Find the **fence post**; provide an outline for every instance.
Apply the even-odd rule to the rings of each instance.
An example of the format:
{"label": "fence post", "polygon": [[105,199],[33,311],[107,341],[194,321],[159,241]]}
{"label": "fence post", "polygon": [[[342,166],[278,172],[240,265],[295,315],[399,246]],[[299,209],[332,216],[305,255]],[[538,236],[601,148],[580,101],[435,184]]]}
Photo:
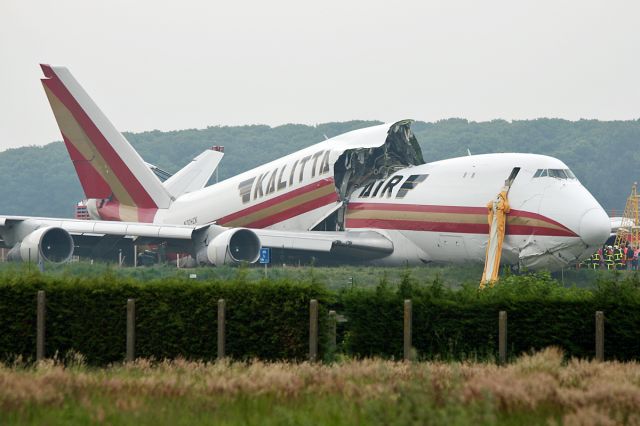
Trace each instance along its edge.
{"label": "fence post", "polygon": [[328,341],[329,346],[328,351],[331,355],[335,354],[337,347],[337,343],[336,339],[337,333],[336,328],[337,330],[337,316],[335,310],[330,310],[328,314],[329,322],[329,343]]}
{"label": "fence post", "polygon": [[226,325],[225,323],[226,307],[226,303],[224,299],[219,299],[218,303],[217,322],[218,320],[217,329],[217,358],[222,360],[225,356],[225,329]]}
{"label": "fence post", "polygon": [[596,324],[595,325],[596,338],[595,347],[595,355],[596,361],[600,362],[604,362],[604,316],[603,311],[597,311],[595,315]]}
{"label": "fence post", "polygon": [[44,359],[45,355],[45,337],[46,315],[46,298],[45,291],[41,290],[37,292],[37,319],[36,323],[37,327],[36,342],[36,361],[40,361]]}
{"label": "fence post", "polygon": [[135,358],[135,299],[127,299],[127,313],[126,354],[126,362],[133,362]]}
{"label": "fence post", "polygon": [[500,311],[499,314],[499,364],[506,364],[507,354],[507,311]]}
{"label": "fence post", "polygon": [[317,361],[318,345],[318,301],[315,299],[311,299],[310,303],[309,320],[310,318],[309,333],[309,359],[311,363]]}
{"label": "fence post", "polygon": [[404,301],[404,322],[403,320],[404,338],[403,358],[406,362],[413,358],[412,353],[412,302],[409,298]]}

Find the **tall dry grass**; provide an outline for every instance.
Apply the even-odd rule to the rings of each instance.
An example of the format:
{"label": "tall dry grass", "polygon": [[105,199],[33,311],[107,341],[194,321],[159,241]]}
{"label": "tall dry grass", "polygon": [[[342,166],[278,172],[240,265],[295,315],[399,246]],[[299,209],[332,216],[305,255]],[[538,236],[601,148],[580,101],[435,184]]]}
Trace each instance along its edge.
{"label": "tall dry grass", "polygon": [[76,363],[66,366],[54,361],[43,362],[34,367],[19,365],[0,365],[0,416],[16,419],[34,409],[45,410],[74,405],[90,413],[92,421],[105,420],[105,411],[129,412],[144,411],[159,401],[190,401],[205,410],[230,404],[244,398],[267,398],[275,404],[290,405],[296,401],[313,399],[319,403],[326,399],[374,413],[368,418],[383,423],[403,423],[407,420],[420,421],[422,417],[439,410],[449,413],[471,410],[482,415],[479,422],[494,423],[511,417],[526,419],[530,413],[532,422],[577,425],[640,424],[640,365],[636,363],[598,363],[581,360],[564,361],[561,350],[551,348],[522,358],[504,367],[483,363],[447,363],[439,362],[409,363],[378,360],[346,360],[330,365],[302,363],[227,362],[209,363],[180,360],[153,362],[148,360],[102,369],[90,369]]}

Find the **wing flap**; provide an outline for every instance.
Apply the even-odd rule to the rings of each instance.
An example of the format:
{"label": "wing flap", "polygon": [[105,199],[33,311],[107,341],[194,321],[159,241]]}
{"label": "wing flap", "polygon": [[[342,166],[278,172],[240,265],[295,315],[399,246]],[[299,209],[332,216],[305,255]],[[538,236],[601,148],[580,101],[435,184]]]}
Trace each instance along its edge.
{"label": "wing flap", "polygon": [[273,232],[270,230],[257,230],[255,231],[259,238],[263,247],[280,248],[286,250],[297,250],[329,253],[333,245],[333,237],[319,235],[314,237],[313,235],[306,235],[301,232]]}
{"label": "wing flap", "polygon": [[337,259],[338,257],[342,260],[372,260],[386,257],[393,253],[394,249],[393,243],[388,237],[377,231],[352,231],[336,232],[314,231],[283,231],[260,229],[253,229],[261,241],[263,247],[268,247],[288,252],[305,252],[323,254],[327,254]]}

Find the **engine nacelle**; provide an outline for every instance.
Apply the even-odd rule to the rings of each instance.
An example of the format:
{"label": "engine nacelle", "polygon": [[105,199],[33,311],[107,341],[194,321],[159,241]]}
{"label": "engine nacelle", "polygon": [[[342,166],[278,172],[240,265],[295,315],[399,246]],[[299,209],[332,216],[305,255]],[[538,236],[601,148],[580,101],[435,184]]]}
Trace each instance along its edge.
{"label": "engine nacelle", "polygon": [[73,238],[65,229],[50,226],[39,228],[31,232],[13,247],[9,252],[7,257],[9,261],[38,262],[42,260],[55,263],[62,263],[68,261],[73,254],[74,246]]}
{"label": "engine nacelle", "polygon": [[[258,260],[261,244],[259,237],[253,231],[243,228],[227,229],[216,235],[205,248],[206,256],[198,256],[200,260],[217,266],[242,262],[254,263]],[[216,232],[215,228],[210,231]]]}

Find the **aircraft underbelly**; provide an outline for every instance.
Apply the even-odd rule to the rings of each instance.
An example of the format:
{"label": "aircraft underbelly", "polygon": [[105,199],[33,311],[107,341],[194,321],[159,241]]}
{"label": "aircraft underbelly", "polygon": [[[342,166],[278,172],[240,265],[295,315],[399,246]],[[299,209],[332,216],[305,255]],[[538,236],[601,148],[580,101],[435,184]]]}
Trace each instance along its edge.
{"label": "aircraft underbelly", "polygon": [[400,231],[408,241],[410,241],[422,251],[426,254],[428,261],[434,262],[461,263],[476,262],[480,263],[484,261],[487,241],[487,236],[476,234],[452,233],[446,233],[422,231]]}
{"label": "aircraft underbelly", "polygon": [[[394,243],[394,253],[386,258],[375,261],[376,264],[389,265],[398,265],[402,264],[417,265],[433,262],[438,263],[476,263],[480,264],[484,262],[488,237],[481,234],[448,233],[444,234],[438,232],[385,230],[384,232]],[[579,243],[579,237],[535,236],[506,235],[502,252],[501,265],[520,265],[526,268],[534,270],[544,269],[551,270],[558,270],[585,258],[591,254],[589,250]]]}

